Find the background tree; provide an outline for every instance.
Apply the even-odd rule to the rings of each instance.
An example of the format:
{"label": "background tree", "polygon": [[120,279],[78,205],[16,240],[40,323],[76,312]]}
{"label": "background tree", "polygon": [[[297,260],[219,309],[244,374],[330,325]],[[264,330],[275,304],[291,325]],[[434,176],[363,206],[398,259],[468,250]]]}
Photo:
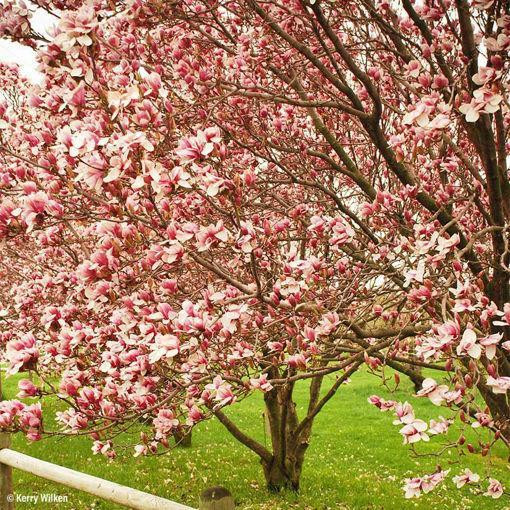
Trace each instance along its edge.
{"label": "background tree", "polygon": [[[33,264],[39,279],[23,279],[6,306],[3,335],[11,371],[34,369],[46,385],[21,384],[23,396],[56,394],[70,406],[58,417],[68,433],[92,434],[95,450],[114,457],[117,433],[145,419],[135,454],[146,454],[168,445],[168,436],[212,415],[260,457],[269,488],[297,487],[314,419],[346,379],[364,363],[375,372],[390,366],[423,384],[418,394],[451,408],[451,418],[427,424],[417,418],[409,404],[370,399],[382,410],[394,409],[406,444],[446,432],[456,416],[495,433],[479,445],[485,454],[495,441],[510,442],[509,247],[510,182],[507,170],[509,6],[505,1],[352,1],[193,1],[173,2],[35,2],[59,18],[49,40],[30,29],[30,9],[12,1],[3,5],[2,34],[38,48],[44,82],[23,93],[24,101],[2,107],[0,230],[9,249],[32,242],[40,254]],[[263,390],[272,443],[269,449],[245,434],[221,409],[256,389]],[[45,431],[38,407],[13,402],[3,403],[4,428],[23,429],[34,439]],[[311,380],[306,416],[298,417],[292,395],[296,383]],[[446,471],[408,481],[410,497],[443,480]],[[415,367],[433,367],[445,384],[421,376]],[[36,292],[41,299],[22,309],[15,304]],[[500,496],[503,488],[490,480],[488,494]],[[325,374],[338,374],[332,386],[322,389]],[[60,388],[50,386],[49,374],[61,374]],[[3,81],[28,89],[9,74]],[[474,399],[478,392],[486,403],[481,408]],[[467,448],[460,436],[455,448]]]}

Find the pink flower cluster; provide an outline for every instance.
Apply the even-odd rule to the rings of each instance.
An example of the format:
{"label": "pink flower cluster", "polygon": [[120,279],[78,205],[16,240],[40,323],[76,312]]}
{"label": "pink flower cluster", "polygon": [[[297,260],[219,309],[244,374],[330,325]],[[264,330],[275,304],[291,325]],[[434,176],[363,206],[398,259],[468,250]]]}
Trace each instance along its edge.
{"label": "pink flower cluster", "polygon": [[17,400],[0,401],[0,428],[8,430],[22,430],[30,441],[35,441],[41,439],[42,421],[42,409],[39,403],[27,405]]}

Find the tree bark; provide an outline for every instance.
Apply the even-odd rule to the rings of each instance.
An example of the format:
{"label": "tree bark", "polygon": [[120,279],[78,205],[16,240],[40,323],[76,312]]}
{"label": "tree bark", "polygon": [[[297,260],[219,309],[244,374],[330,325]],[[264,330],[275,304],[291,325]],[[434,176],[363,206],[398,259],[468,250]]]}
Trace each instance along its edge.
{"label": "tree bark", "polygon": [[262,461],[263,469],[269,491],[277,492],[283,489],[287,489],[295,491],[299,490],[300,477],[306,448],[302,448],[299,438],[296,433],[299,422],[293,397],[294,382],[270,390],[264,396],[265,412],[272,445],[272,455],[269,461]]}

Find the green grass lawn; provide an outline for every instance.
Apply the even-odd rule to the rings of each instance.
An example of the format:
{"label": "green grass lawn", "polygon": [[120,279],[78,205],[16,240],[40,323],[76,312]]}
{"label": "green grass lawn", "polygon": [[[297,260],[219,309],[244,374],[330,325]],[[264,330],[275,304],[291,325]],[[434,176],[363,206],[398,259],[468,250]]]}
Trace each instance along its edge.
{"label": "green grass lawn", "polygon": [[[134,458],[129,455],[119,457],[113,462],[91,453],[91,442],[84,438],[63,439],[53,438],[30,444],[20,434],[13,439],[13,448],[24,453],[196,507],[199,493],[205,488],[215,485],[224,485],[233,493],[239,508],[246,510],[311,509],[435,509],[510,509],[508,498],[496,500],[472,494],[469,489],[457,490],[449,478],[434,492],[417,499],[405,500],[401,488],[404,477],[433,472],[438,463],[454,475],[466,466],[483,476],[488,460],[474,454],[463,457],[459,466],[456,453],[439,458],[431,456],[418,459],[411,457],[402,440],[397,427],[392,425],[392,413],[383,413],[367,403],[367,397],[373,393],[399,400],[409,399],[409,386],[404,382],[404,389],[391,396],[382,388],[377,388],[377,379],[363,371],[354,375],[350,383],[342,387],[317,418],[302,477],[302,488],[299,496],[289,493],[273,495],[266,492],[262,472],[255,455],[234,440],[218,421],[205,422],[195,429],[192,448],[171,450],[168,454],[155,457]],[[21,494],[50,493],[68,495],[68,504],[38,504],[37,509],[118,509],[116,505],[15,470],[15,490]],[[257,394],[230,409],[228,413],[242,429],[265,441],[262,416],[261,395]],[[499,447],[491,459],[493,474],[510,489],[510,473],[506,449]],[[426,400],[413,398],[412,402],[419,418],[425,419],[447,414],[448,410],[435,407]],[[17,393],[17,378],[12,377],[3,384],[7,399]],[[442,437],[437,437],[428,444],[419,444],[421,452],[432,452],[439,448]],[[303,411],[306,388],[304,384],[298,388],[297,401]],[[18,508],[28,508],[34,505],[18,503]],[[55,405],[48,402],[46,412]]]}

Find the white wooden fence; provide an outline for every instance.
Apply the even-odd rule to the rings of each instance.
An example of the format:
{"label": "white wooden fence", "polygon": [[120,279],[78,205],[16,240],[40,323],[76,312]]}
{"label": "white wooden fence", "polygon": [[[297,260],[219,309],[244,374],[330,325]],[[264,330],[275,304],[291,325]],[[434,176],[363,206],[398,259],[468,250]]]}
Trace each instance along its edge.
{"label": "white wooden fence", "polygon": [[[2,465],[0,469],[5,470],[5,466],[18,469],[60,484],[89,493],[100,498],[138,510],[193,510],[192,508],[172,501],[106,480],[44,461],[10,449],[1,449],[0,454],[0,461]],[[10,493],[2,494],[2,498],[7,504],[5,508],[14,508],[13,503],[9,499],[15,499],[15,493],[13,489]]]}

